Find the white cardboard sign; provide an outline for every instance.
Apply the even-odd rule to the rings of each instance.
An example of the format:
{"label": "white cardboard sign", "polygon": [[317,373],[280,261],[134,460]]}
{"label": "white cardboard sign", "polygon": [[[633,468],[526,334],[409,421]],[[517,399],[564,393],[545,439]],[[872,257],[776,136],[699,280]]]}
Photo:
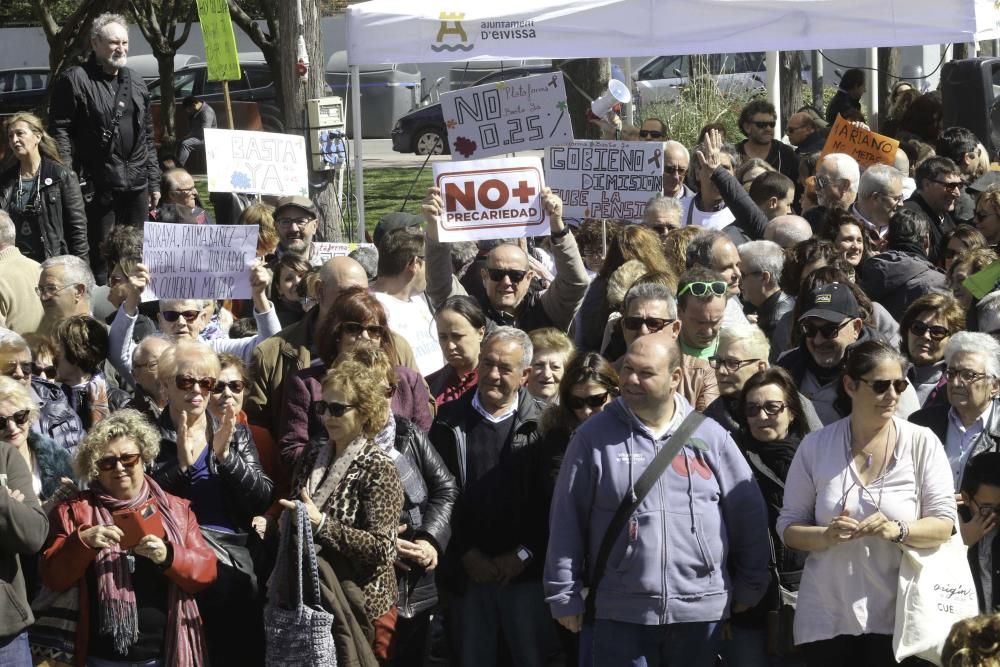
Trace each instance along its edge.
{"label": "white cardboard sign", "polygon": [[453,160],[481,159],[486,157],[568,143],[573,139],[571,120],[567,108],[565,87],[562,72],[554,72],[491,83],[441,94],[441,105]]}
{"label": "white cardboard sign", "polygon": [[366,243],[347,243],[325,242],[312,242],[312,255],[309,262],[314,266],[321,266],[333,257],[346,256],[358,248],[366,247],[375,248],[374,244]]}
{"label": "white cardboard sign", "polygon": [[443,242],[541,236],[549,234],[549,221],[541,202],[541,194],[545,184],[541,163],[538,157],[519,157],[458,162],[436,162],[433,167],[434,184],[441,189],[444,211],[438,222],[439,240]]}
{"label": "white cardboard sign", "polygon": [[563,201],[563,211],[565,219],[605,218],[641,221],[646,203],[663,189],[663,144],[659,142],[577,140],[568,145],[547,148],[545,156],[545,179],[547,184]]}
{"label": "white cardboard sign", "polygon": [[304,136],[273,133],[207,128],[205,132],[205,140],[208,186],[209,192],[238,192],[284,196],[298,195],[308,196],[307,154]]}
{"label": "white cardboard sign", "polygon": [[142,301],[161,299],[247,299],[251,297],[249,278],[250,270],[256,260],[258,229],[257,225],[199,225],[147,222],[144,227],[143,260],[151,275],[150,283],[143,292]]}

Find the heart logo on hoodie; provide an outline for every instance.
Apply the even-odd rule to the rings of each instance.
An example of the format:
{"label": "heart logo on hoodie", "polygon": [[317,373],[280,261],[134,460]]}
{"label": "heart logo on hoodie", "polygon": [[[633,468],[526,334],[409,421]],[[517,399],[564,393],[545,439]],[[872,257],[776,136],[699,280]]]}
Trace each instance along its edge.
{"label": "heart logo on hoodie", "polygon": [[688,477],[688,470],[689,468],[706,480],[712,479],[712,470],[702,461],[697,457],[688,456],[684,453],[680,453],[671,461],[671,466],[676,473],[682,477]]}

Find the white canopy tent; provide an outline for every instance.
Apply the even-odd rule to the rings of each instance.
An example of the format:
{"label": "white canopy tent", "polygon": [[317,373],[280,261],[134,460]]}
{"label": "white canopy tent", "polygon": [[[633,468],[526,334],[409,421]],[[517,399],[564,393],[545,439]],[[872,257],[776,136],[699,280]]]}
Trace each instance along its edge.
{"label": "white canopy tent", "polygon": [[409,0],[373,0],[347,7],[347,49],[352,78],[350,96],[356,125],[354,130],[357,207],[361,237],[364,231],[359,65],[406,62],[439,62],[533,58],[546,59],[647,56],[664,53],[687,54],[763,51],[862,48],[967,42],[1000,38],[1000,14],[993,0],[504,0],[495,4],[481,0],[453,0],[428,6]]}

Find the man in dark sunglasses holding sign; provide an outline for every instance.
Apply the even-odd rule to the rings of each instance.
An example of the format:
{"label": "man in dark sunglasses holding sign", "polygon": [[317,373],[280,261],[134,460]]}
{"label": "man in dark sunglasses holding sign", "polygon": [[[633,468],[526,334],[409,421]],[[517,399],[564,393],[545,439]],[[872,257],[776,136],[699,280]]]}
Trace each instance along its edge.
{"label": "man in dark sunglasses holding sign", "polygon": [[793,147],[775,139],[776,133],[776,111],[774,105],[764,99],[756,99],[747,104],[740,113],[739,126],[747,138],[736,145],[742,159],[756,158],[764,160],[781,173],[794,182],[798,177],[798,158]]}

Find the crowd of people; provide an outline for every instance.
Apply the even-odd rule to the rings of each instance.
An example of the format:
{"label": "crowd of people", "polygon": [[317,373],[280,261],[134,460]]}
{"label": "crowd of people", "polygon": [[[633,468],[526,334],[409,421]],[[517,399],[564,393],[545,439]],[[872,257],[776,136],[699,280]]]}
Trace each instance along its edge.
{"label": "crowd of people", "polygon": [[[708,124],[692,149],[670,138],[669,124],[653,117],[622,133],[664,143],[664,191],[649,201],[643,221],[565,219],[558,195],[542,192],[550,233],[542,238],[450,243],[438,239],[442,192],[429,188],[420,215],[389,214],[374,227],[374,249],[316,262],[317,206],[306,196],[236,207],[235,223],[259,225],[258,261],[249,272],[250,300],[142,299],[151,277],[142,259],[142,224],[152,210],[157,220],[210,224],[188,171],[159,162],[153,142],[148,90],[127,68],[128,30],[123,17],[107,13],[94,22],[91,59],[55,80],[47,123],[25,111],[6,120],[8,168],[0,176],[0,558],[0,665],[259,665],[264,663],[267,593],[288,575],[275,567],[282,513],[292,513],[313,531],[322,606],[331,613],[338,664],[363,665],[799,666],[892,665],[902,548],[933,548],[960,534],[983,614],[1000,605],[994,560],[1000,491],[1000,292],[970,288],[966,279],[1000,260],[1000,183],[977,136],[963,127],[941,127],[941,98],[897,83],[882,127],[901,142],[893,165],[861,166],[847,154],[819,154],[836,115],[862,123],[863,72],[847,71],[826,116],[808,107],[789,117],[783,142],[772,104],[755,99],[740,113],[741,142]],[[945,649],[945,665],[966,667],[998,665],[1000,620],[986,616],[957,624]],[[196,100],[186,104],[198,129],[211,125],[211,108]],[[180,145],[180,165],[203,146],[197,130]]]}

